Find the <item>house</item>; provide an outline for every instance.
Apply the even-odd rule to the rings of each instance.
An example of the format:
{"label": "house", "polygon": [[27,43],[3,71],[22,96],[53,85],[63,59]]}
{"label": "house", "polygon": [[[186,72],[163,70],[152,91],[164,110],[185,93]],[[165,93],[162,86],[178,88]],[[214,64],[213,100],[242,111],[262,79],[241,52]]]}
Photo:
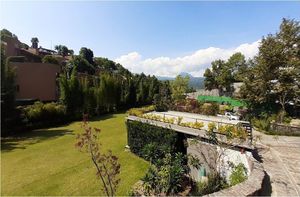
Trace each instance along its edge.
{"label": "house", "polygon": [[36,46],[27,48],[22,48],[19,40],[15,37],[9,37],[2,41],[4,48],[4,54],[6,57],[10,57],[9,65],[15,70],[16,76],[16,100],[19,101],[37,100],[44,101],[55,101],[59,99],[58,90],[58,83],[57,78],[61,70],[61,66],[56,64],[44,63],[40,62],[45,55],[52,55],[57,52],[51,50]]}

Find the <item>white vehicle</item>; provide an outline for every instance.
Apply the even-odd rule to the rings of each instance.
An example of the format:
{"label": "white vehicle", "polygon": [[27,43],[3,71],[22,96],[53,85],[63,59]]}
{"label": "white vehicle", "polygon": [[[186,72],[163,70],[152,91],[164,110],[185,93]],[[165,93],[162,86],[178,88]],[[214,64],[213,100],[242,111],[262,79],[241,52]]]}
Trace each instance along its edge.
{"label": "white vehicle", "polygon": [[239,116],[235,115],[230,112],[225,112],[225,117],[229,118],[229,120],[238,120],[241,118]]}

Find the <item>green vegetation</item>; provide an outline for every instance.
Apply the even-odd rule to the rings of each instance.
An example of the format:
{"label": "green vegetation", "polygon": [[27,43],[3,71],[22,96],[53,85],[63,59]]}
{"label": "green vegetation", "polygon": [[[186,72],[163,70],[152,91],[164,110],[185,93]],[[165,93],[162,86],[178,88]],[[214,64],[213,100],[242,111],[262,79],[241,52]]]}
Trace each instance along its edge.
{"label": "green vegetation", "polygon": [[62,55],[63,57],[69,55],[73,55],[74,53],[74,51],[63,45],[57,45],[56,44],[55,49],[59,55]]}
{"label": "green vegetation", "polygon": [[189,87],[189,76],[181,77],[183,76],[179,75],[175,78],[175,80],[171,82],[172,98],[175,100],[180,100],[185,98],[185,96],[184,94],[188,91]]}
{"label": "green vegetation", "polygon": [[50,55],[45,55],[47,56],[43,57],[42,62],[44,63],[59,64],[59,61],[54,57]]}
{"label": "green vegetation", "polygon": [[201,196],[213,193],[226,188],[228,187],[228,183],[227,185],[226,180],[217,173],[212,173],[208,175],[208,180],[206,181],[201,182],[197,182],[193,188],[192,195],[195,196]]}
{"label": "green vegetation", "polygon": [[183,190],[185,175],[188,171],[188,167],[185,162],[186,160],[185,156],[181,153],[176,153],[172,155],[168,153],[165,157],[157,162],[157,165],[151,165],[147,173],[143,179],[143,186],[145,195],[157,195],[164,194],[168,196],[171,195],[175,195],[179,192]]}
{"label": "green vegetation", "polygon": [[[99,183],[95,175],[96,171],[92,163],[87,155],[79,152],[74,146],[76,139],[75,134],[82,130],[81,122],[75,122],[65,126],[28,132],[24,132],[15,137],[2,138],[1,146],[1,195],[36,195],[40,196],[47,195],[76,195],[81,196],[106,195],[99,190]],[[126,130],[124,122],[125,114],[117,113],[119,114],[108,114],[90,121],[90,126],[94,127],[101,128],[100,138],[104,150],[111,149],[114,154],[118,157],[121,167],[121,172],[119,178],[121,179],[116,195],[127,195],[131,188],[131,186],[144,176],[148,168],[149,164],[140,158],[131,153],[126,151],[124,147],[127,143]]]}
{"label": "green vegetation", "polygon": [[239,163],[239,164],[233,167],[233,170],[229,178],[230,184],[232,186],[233,186],[246,180],[247,178],[247,170],[243,163]]}
{"label": "green vegetation", "polygon": [[1,127],[2,135],[7,133],[6,129],[11,125],[14,124],[15,116],[16,116],[15,103],[15,72],[9,65],[9,61],[5,62],[5,58],[4,53],[2,49],[2,44],[1,46]]}
{"label": "green vegetation", "polygon": [[141,157],[154,162],[164,157],[166,153],[174,153],[183,148],[179,146],[178,143],[180,141],[178,133],[173,131],[169,129],[156,126],[143,123],[138,121],[134,121],[128,120],[126,124],[127,124],[128,139],[128,144],[130,147],[131,151]]}
{"label": "green vegetation", "polygon": [[33,104],[34,105],[29,105],[23,108],[22,111],[25,117],[25,119],[26,123],[34,125],[42,124],[46,124],[50,123],[54,124],[55,123],[66,122],[66,120],[68,120],[66,112],[66,107],[63,105],[52,102],[53,103],[48,103],[44,104],[38,101]]}
{"label": "green vegetation", "polygon": [[235,53],[226,61],[220,60],[216,60],[211,63],[212,67],[211,69],[207,68],[204,74],[204,77],[206,77],[204,82],[205,86],[206,89],[210,90],[214,89],[218,89],[219,90],[221,94],[223,94],[225,89],[226,93],[232,94],[233,90],[233,83],[236,82],[241,82],[247,73],[245,72],[247,68],[247,63],[243,54],[239,53]]}

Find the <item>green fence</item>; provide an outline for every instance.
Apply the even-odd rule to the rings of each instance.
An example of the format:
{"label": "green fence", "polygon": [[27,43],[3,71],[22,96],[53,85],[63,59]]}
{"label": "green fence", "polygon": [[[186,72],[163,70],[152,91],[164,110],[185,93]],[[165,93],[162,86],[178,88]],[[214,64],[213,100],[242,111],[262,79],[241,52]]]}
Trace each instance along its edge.
{"label": "green fence", "polygon": [[197,99],[198,101],[205,102],[216,102],[221,104],[222,103],[230,104],[231,105],[237,107],[245,107],[247,106],[245,102],[230,98],[231,97],[219,96],[211,96],[199,95]]}

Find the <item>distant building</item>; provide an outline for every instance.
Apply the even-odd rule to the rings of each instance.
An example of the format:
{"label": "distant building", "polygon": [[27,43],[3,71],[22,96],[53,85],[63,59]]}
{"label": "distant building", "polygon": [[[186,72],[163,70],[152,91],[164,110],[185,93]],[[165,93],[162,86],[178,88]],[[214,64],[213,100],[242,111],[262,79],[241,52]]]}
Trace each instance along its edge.
{"label": "distant building", "polygon": [[20,62],[10,62],[10,66],[14,68],[16,73],[16,100],[32,100],[51,101],[55,101],[59,98],[57,82],[57,78],[61,70],[60,66],[58,65],[46,63],[21,62]]}
{"label": "distant building", "polygon": [[[4,53],[6,57],[20,56],[17,62],[13,57],[10,62],[10,66],[14,68],[16,73],[16,99],[20,101],[25,100],[55,101],[59,98],[58,91],[58,87],[57,78],[61,70],[61,66],[56,64],[44,63],[40,62],[45,55],[53,55],[57,53],[52,50],[43,48],[38,46],[27,48],[21,48],[21,42],[16,38],[9,38],[9,37],[2,41],[4,48]],[[64,61],[64,58],[59,61],[60,62]]]}

